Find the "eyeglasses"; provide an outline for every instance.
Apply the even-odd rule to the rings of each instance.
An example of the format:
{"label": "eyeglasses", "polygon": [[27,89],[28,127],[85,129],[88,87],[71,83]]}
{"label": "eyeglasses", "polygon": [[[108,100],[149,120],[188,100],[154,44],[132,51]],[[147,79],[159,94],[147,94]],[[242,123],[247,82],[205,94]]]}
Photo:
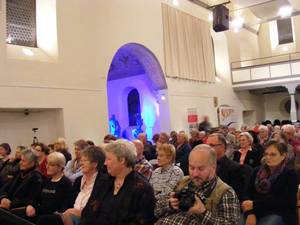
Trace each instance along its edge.
{"label": "eyeglasses", "polygon": [[209,144],[209,146],[213,148],[216,147],[223,145],[219,143],[220,144]]}
{"label": "eyeglasses", "polygon": [[271,154],[265,153],[264,152],[264,157],[268,157],[267,156],[274,158],[272,157],[275,157],[279,155],[275,153],[269,153]]}

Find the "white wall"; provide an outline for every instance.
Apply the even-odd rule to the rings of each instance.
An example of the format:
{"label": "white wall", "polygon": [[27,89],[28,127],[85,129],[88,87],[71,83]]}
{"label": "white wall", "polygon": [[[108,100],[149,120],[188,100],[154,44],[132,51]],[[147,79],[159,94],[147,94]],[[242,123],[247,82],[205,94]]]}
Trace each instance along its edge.
{"label": "white wall", "polygon": [[[289,92],[280,92],[282,93],[270,94],[265,94],[264,97],[264,102],[265,114],[266,112],[265,118],[270,120],[272,121],[275,119],[286,120],[290,120],[290,114],[288,113],[284,110],[284,103],[291,98],[290,97],[288,93]],[[300,107],[300,95],[296,93],[295,98],[299,105]],[[298,119],[300,119],[300,112],[298,108]]]}
{"label": "white wall", "polygon": [[[56,1],[57,42],[51,37],[53,49],[48,49],[44,44],[41,49],[32,49],[36,55],[32,57],[23,55],[22,48],[9,46],[4,43],[6,30],[5,19],[5,10],[0,10],[0,73],[0,105],[4,108],[57,108],[62,109],[63,115],[64,135],[70,145],[78,138],[89,138],[97,143],[101,142],[103,137],[108,131],[108,118],[106,88],[106,81],[109,68],[113,57],[119,48],[127,43],[138,43],[144,45],[155,55],[164,70],[164,59],[163,34],[161,8],[161,2],[171,4],[168,0],[157,1],[149,0],[112,0],[108,1],[98,0],[83,1],[79,0],[71,1]],[[242,109],[260,109],[260,98],[247,94],[243,95],[234,93],[231,86],[229,56],[227,40],[224,34],[213,34],[215,42],[217,73],[222,79],[222,83],[214,84],[208,84],[178,80],[167,79],[168,91],[167,95],[170,106],[171,129],[187,129],[186,108],[198,108],[199,115],[210,115],[213,125],[217,125],[216,109],[213,105],[213,96],[218,97],[219,104],[227,104],[235,107],[238,112],[239,123],[242,123]],[[185,0],[180,2],[179,9],[203,19],[208,19],[208,11]],[[1,1],[1,9],[5,9],[5,1]],[[55,136],[54,131],[50,136]],[[166,131],[168,126],[164,125]],[[164,118],[168,117],[164,113]]]}
{"label": "white wall", "polygon": [[7,142],[12,144],[11,148],[15,149],[17,145],[21,145],[28,146],[32,143],[34,134],[31,128],[39,128],[36,134],[37,137],[40,142],[49,143],[53,142],[56,138],[62,135],[63,131],[63,118],[61,118],[62,114],[62,110],[60,109],[45,110],[37,109],[29,109],[29,114],[26,116],[22,110],[10,109],[1,109],[0,116],[0,138],[1,136],[0,142]]}

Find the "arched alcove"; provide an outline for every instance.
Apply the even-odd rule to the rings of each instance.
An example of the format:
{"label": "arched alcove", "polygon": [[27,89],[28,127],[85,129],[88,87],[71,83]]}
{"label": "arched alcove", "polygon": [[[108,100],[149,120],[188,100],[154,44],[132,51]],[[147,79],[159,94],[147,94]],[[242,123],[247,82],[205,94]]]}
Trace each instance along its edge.
{"label": "arched alcove", "polygon": [[[130,43],[124,45],[117,50],[112,60],[109,70],[107,80],[108,113],[109,115],[110,132],[119,137],[134,139],[139,132],[146,132],[148,139],[152,139],[152,134],[164,130],[168,131],[170,126],[167,87],[164,75],[160,65],[154,54],[147,48],[140,44],[134,43]],[[119,130],[115,128],[119,126]]]}

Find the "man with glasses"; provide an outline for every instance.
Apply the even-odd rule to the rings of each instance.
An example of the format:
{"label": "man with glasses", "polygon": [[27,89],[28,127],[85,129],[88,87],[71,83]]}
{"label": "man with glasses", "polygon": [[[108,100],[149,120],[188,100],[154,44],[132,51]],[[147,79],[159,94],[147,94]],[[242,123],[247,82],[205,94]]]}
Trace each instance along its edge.
{"label": "man with glasses", "polygon": [[237,225],[240,215],[240,205],[237,197],[233,189],[221,180],[216,174],[216,168],[217,160],[216,152],[210,146],[203,144],[196,146],[191,152],[189,158],[189,176],[184,177],[179,183],[175,189],[175,191],[170,193],[170,196],[166,196],[158,199],[155,210],[155,215],[159,218],[156,224],[163,225],[196,225],[200,224],[229,225]]}
{"label": "man with glasses", "polygon": [[217,168],[216,172],[219,177],[226,183],[232,187],[235,191],[240,201],[243,200],[243,196],[245,192],[250,178],[252,173],[252,168],[246,165],[241,165],[229,159],[225,154],[227,147],[227,143],[225,138],[222,134],[218,133],[214,133],[209,135],[207,140],[207,144],[211,146],[216,152],[217,158]]}

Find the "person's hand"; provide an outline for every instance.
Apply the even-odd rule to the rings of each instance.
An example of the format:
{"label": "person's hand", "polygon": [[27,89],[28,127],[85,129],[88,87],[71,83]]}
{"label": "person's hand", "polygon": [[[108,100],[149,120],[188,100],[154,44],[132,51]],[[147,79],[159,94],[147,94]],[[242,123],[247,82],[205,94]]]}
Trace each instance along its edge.
{"label": "person's hand", "polygon": [[71,216],[69,215],[74,215],[80,217],[81,215],[81,211],[77,209],[73,208],[70,208],[68,209],[62,214],[66,215]]}
{"label": "person's hand", "polygon": [[242,202],[242,206],[243,212],[246,212],[253,209],[253,201],[249,200],[244,201]]}
{"label": "person's hand", "polygon": [[205,212],[206,209],[203,203],[197,195],[195,195],[195,202],[193,206],[194,207],[191,207],[188,211],[189,214],[203,214],[201,213]]}
{"label": "person's hand", "polygon": [[29,204],[26,208],[26,215],[29,217],[34,217],[36,215],[36,211],[34,207],[30,205]]}
{"label": "person's hand", "polygon": [[178,210],[179,208],[179,201],[177,197],[176,199],[175,192],[171,192],[170,195],[169,203],[171,208],[176,209],[174,210]]}
{"label": "person's hand", "polygon": [[11,205],[11,201],[9,199],[5,198],[4,198],[1,200],[0,207],[5,209],[9,209]]}
{"label": "person's hand", "polygon": [[250,214],[249,216],[248,214],[245,225],[256,225],[256,216],[254,214]]}

